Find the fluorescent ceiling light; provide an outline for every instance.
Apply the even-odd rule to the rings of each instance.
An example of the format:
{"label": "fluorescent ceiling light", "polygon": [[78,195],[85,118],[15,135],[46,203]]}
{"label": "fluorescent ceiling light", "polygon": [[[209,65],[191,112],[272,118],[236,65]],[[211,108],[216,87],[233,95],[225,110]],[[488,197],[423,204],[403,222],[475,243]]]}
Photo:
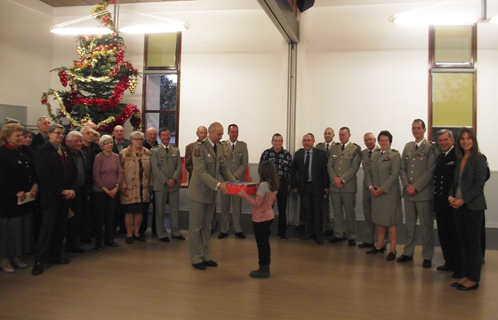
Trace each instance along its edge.
{"label": "fluorescent ceiling light", "polygon": [[125,27],[120,28],[119,32],[130,34],[138,34],[143,33],[141,34],[160,33],[169,33],[183,31],[187,29],[184,25],[176,24],[168,24],[166,25],[144,25],[140,26],[140,25]]}
{"label": "fluorescent ceiling light", "polygon": [[111,29],[98,27],[90,28],[57,28],[53,27],[50,31],[55,34],[64,35],[82,35],[103,34],[108,34],[112,33]]}
{"label": "fluorescent ceiling light", "polygon": [[459,25],[472,25],[479,21],[477,17],[469,15],[457,14],[418,14],[416,15],[407,15],[398,17],[394,16],[390,19],[393,23],[401,25],[415,26],[434,25],[444,25],[448,26]]}

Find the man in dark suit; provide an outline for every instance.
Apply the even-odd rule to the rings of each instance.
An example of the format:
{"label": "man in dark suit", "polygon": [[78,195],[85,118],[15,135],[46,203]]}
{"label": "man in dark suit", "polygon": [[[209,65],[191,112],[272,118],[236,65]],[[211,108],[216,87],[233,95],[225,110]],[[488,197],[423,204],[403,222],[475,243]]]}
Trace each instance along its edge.
{"label": "man in dark suit", "polygon": [[303,240],[314,238],[318,244],[323,244],[323,220],[322,213],[323,197],[328,194],[329,179],[327,169],[327,164],[328,160],[327,155],[324,151],[313,147],[315,141],[313,134],[309,133],[303,136],[302,145],[304,146],[296,152],[292,163],[291,188],[295,193],[299,193],[304,208],[307,231],[301,238]]}
{"label": "man in dark suit", "polygon": [[76,196],[70,200],[70,208],[74,214],[68,221],[66,236],[66,252],[83,253],[84,249],[80,248],[78,244],[78,240],[82,231],[82,225],[85,213],[84,211],[85,205],[89,200],[93,181],[92,172],[90,165],[90,156],[85,152],[81,150],[83,137],[81,133],[77,131],[72,131],[67,134],[66,139],[66,144],[69,149],[68,155],[69,155],[76,168],[75,175],[77,182]]}
{"label": "man in dark suit", "polygon": [[34,151],[38,147],[45,144],[48,140],[49,139],[47,133],[48,130],[51,124],[50,120],[47,116],[43,116],[38,119],[37,124],[37,128],[39,132],[39,133],[33,136],[33,140],[31,146]]}
{"label": "man in dark suit", "polygon": [[449,271],[454,272],[453,278],[461,278],[462,272],[462,266],[461,255],[458,236],[456,231],[452,209],[448,201],[449,191],[454,178],[454,168],[456,159],[453,134],[451,130],[444,129],[437,132],[438,138],[437,142],[442,152],[438,155],[434,172],[434,211],[436,215],[438,235],[445,263],[437,268],[438,271]]}
{"label": "man in dark suit", "polygon": [[113,148],[113,152],[119,155],[119,154],[122,150],[130,145],[130,141],[129,140],[124,138],[124,134],[125,134],[123,127],[119,125],[118,125],[114,127],[112,134],[114,142]]}
{"label": "man in dark suit", "polygon": [[75,170],[74,165],[66,147],[62,146],[63,134],[63,126],[55,124],[48,129],[49,142],[35,150],[35,166],[39,180],[42,215],[42,223],[34,256],[35,260],[32,272],[33,275],[40,275],[43,271],[45,262],[60,264],[68,264],[69,260],[61,256],[63,242],[67,224],[68,215],[69,201],[75,197],[75,193],[77,180],[74,174]]}

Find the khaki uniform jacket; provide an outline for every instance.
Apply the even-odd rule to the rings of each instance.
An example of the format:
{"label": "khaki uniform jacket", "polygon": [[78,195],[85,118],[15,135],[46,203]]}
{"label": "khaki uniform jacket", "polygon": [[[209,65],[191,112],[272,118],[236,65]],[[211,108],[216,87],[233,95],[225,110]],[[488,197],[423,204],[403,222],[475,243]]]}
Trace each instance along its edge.
{"label": "khaki uniform jacket", "polygon": [[420,147],[416,150],[416,143],[413,141],[406,144],[403,151],[401,164],[400,177],[403,190],[409,184],[413,185],[417,191],[417,194],[413,196],[409,196],[406,192],[403,192],[403,198],[412,201],[429,201],[433,199],[433,175],[438,153],[436,146],[424,139]]}
{"label": "khaki uniform jacket", "polygon": [[141,159],[143,168],[142,187],[142,201],[140,195],[139,161],[132,150],[132,147],[130,144],[128,147],[122,150],[119,154],[121,163],[123,169],[120,189],[126,189],[124,193],[121,193],[121,204],[130,204],[150,201],[149,187],[153,187],[153,179],[151,175],[150,164],[150,151],[144,147],[142,147],[142,154]]}
{"label": "khaki uniform jacket", "polygon": [[212,144],[207,137],[204,141],[195,144],[193,154],[193,162],[194,166],[192,178],[189,187],[189,199],[196,202],[206,204],[215,204],[217,191],[215,190],[219,182],[229,181],[234,183],[238,180],[227,170],[223,146],[219,142],[217,145],[217,153],[215,154]]}
{"label": "khaki uniform jacket", "polygon": [[248,153],[247,144],[242,141],[237,141],[235,145],[235,149],[232,151],[232,146],[229,140],[223,143],[224,150],[226,159],[226,164],[229,171],[240,181],[245,181],[244,175],[248,165]]}
{"label": "khaki uniform jacket", "polygon": [[[398,197],[400,196],[399,177],[401,162],[399,151],[389,148],[381,155],[380,148],[372,154],[371,160],[371,164],[366,172],[367,182],[368,187],[376,185],[382,189],[383,193],[388,194],[392,194]],[[389,203],[385,204],[389,206]]]}
{"label": "khaki uniform jacket", "polygon": [[[333,146],[328,162],[328,170],[330,181],[330,192],[346,192],[353,193],[357,192],[357,183],[356,175],[360,165],[360,152],[361,150],[359,146],[353,143],[349,142],[343,151],[341,149],[342,144],[338,143]],[[333,184],[332,180],[337,177],[340,177],[344,182],[344,187],[340,190]]]}
{"label": "khaki uniform jacket", "polygon": [[[167,153],[163,146],[160,144],[151,149],[151,170],[154,178],[153,189],[155,191],[176,191],[180,189],[180,184],[179,180],[182,169],[181,159],[179,150],[176,147],[169,145]],[[171,190],[166,184],[169,179],[174,179],[176,182]]]}
{"label": "khaki uniform jacket", "polygon": [[367,172],[369,171],[371,163],[372,163],[372,158],[375,152],[376,151],[381,149],[377,146],[375,146],[369,160],[369,150],[367,149],[362,150],[360,156],[362,167],[364,172],[363,181],[363,194],[367,196],[371,196],[371,194],[369,190],[368,189],[370,185],[367,182]]}
{"label": "khaki uniform jacket", "polygon": [[336,144],[336,143],[332,141],[331,143],[330,141],[329,150],[327,154],[326,147],[326,142],[321,142],[316,145],[316,148],[321,150],[325,151],[328,157],[330,156],[332,147]]}

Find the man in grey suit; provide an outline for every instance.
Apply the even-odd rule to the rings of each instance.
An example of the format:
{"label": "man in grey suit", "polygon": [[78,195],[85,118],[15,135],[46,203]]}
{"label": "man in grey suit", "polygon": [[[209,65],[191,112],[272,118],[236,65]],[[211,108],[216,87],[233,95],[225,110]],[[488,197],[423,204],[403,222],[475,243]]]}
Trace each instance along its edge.
{"label": "man in grey suit", "polygon": [[[222,194],[228,194],[228,190],[225,181],[236,182],[237,180],[229,171],[226,166],[223,147],[219,142],[223,135],[223,126],[217,122],[213,122],[208,129],[208,138],[198,143],[194,146],[193,168],[194,168],[191,181],[189,188],[189,252],[193,268],[200,270],[204,270],[208,267],[216,267],[218,264],[210,259],[208,247],[213,216],[213,209],[215,205],[217,190],[221,190]],[[220,173],[224,180],[221,180]]]}
{"label": "man in grey suit", "polygon": [[[244,175],[248,165],[248,152],[246,143],[238,140],[239,130],[237,124],[230,124],[228,127],[229,140],[225,141],[223,145],[225,155],[227,168],[237,180],[245,182]],[[220,229],[218,239],[222,239],[228,236],[229,229],[231,220],[235,232],[235,236],[241,239],[245,239],[246,237],[241,228],[240,223],[242,198],[236,195],[222,195],[222,207]],[[230,206],[231,202],[233,206],[233,211],[230,216]]]}
{"label": "man in grey suit", "polygon": [[402,263],[413,260],[414,251],[416,243],[415,232],[417,217],[420,219],[420,227],[422,235],[422,242],[423,246],[422,250],[423,264],[423,268],[430,268],[432,258],[434,253],[433,206],[432,202],[433,198],[433,174],[436,163],[437,149],[432,143],[427,141],[424,137],[426,130],[424,121],[420,119],[415,119],[412,124],[412,134],[416,140],[406,144],[403,151],[402,156],[400,175],[403,191],[405,210],[406,234],[406,242],[403,253],[396,261]]}
{"label": "man in grey suit", "polygon": [[369,169],[373,152],[374,152],[380,149],[376,144],[376,139],[373,133],[369,132],[364,134],[364,143],[366,147],[361,153],[361,159],[362,167],[364,172],[362,192],[363,200],[363,206],[365,229],[365,241],[357,247],[362,248],[373,248],[375,241],[374,239],[376,226],[372,221],[371,212],[371,193],[368,188],[367,177],[366,173]]}
{"label": "man in grey suit", "polygon": [[[326,237],[333,236],[333,230],[331,215],[330,210],[331,206],[330,202],[331,197],[328,195],[324,195],[322,207],[323,215],[323,227],[324,231],[323,236]],[[328,158],[329,157],[332,146],[336,143],[332,142],[335,135],[333,128],[327,127],[324,131],[324,140],[326,141],[317,144],[315,148],[325,151]]]}
{"label": "man in grey suit", "polygon": [[[356,224],[355,205],[357,188],[356,175],[360,165],[360,156],[361,148],[356,144],[349,141],[351,136],[349,128],[343,126],[339,131],[339,135],[340,143],[333,146],[331,152],[328,162],[328,171],[330,179],[330,187],[334,216],[334,237],[329,240],[330,243],[336,243],[347,240],[349,237],[348,246],[355,246],[357,237]],[[346,215],[345,222],[343,218],[343,207]],[[347,231],[347,237],[344,236]]]}
{"label": "man in grey suit", "polygon": [[166,128],[161,128],[159,134],[161,144],[156,146],[151,149],[151,169],[154,179],[153,187],[154,193],[156,213],[156,230],[159,240],[165,242],[169,242],[168,234],[165,225],[164,216],[166,203],[169,199],[170,218],[172,238],[182,240],[186,240],[180,233],[178,223],[178,210],[180,183],[179,179],[182,169],[180,153],[176,147],[169,145],[171,137],[170,131]]}

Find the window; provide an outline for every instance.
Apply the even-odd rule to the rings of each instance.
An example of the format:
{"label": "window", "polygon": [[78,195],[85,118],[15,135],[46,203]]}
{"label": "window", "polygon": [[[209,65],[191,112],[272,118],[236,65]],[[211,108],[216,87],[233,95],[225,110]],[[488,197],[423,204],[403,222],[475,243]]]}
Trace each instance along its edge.
{"label": "window", "polygon": [[431,67],[429,77],[429,128],[429,139],[437,139],[436,131],[444,128],[454,131],[455,135],[461,127],[471,127],[476,128],[476,25],[471,26],[431,26],[429,40],[429,62]]}
{"label": "window", "polygon": [[165,127],[169,129],[171,134],[171,139],[170,144],[177,146],[178,139],[179,117],[180,64],[181,48],[181,33],[175,33],[173,34],[150,34],[145,36],[144,90],[144,95],[143,112],[145,125],[144,130],[151,126],[158,129]]}

